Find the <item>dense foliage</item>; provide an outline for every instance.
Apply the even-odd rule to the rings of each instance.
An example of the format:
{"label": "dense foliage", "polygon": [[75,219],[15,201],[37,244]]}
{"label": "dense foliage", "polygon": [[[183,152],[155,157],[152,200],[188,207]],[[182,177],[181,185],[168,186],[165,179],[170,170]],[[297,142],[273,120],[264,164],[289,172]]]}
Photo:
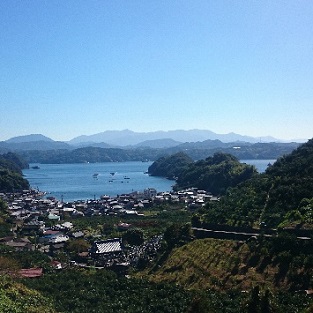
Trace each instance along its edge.
{"label": "dense foliage", "polygon": [[14,271],[23,268],[41,267],[48,268],[51,261],[47,255],[42,253],[38,251],[16,251],[12,248],[5,245],[0,245],[0,272],[5,271]]}
{"label": "dense foliage", "polygon": [[208,191],[215,195],[219,195],[224,194],[229,187],[233,187],[246,180],[251,178],[256,174],[256,170],[254,166],[241,163],[232,155],[220,153],[216,153],[211,157],[209,157],[205,160],[201,160],[190,164],[187,168],[182,171],[177,180],[177,188],[181,189],[185,188],[194,187]]}
{"label": "dense foliage", "polygon": [[[114,273],[103,270],[96,271],[92,270],[69,270],[58,273],[48,274],[39,279],[22,281],[30,289],[39,291],[41,295],[46,297],[47,303],[53,303],[54,310],[61,313],[72,312],[109,312],[114,313],[121,312],[128,313],[151,312],[163,313],[167,312],[188,313],[242,313],[273,312],[281,313],[308,312],[312,301],[304,295],[278,292],[274,294],[268,290],[263,291],[258,287],[252,288],[243,293],[238,290],[229,290],[225,292],[219,292],[211,290],[185,290],[173,284],[148,282],[144,279],[124,278],[118,278]],[[43,312],[51,312],[47,310]]]}
{"label": "dense foliage", "polygon": [[132,228],[134,229],[127,230],[122,236],[123,241],[124,245],[126,243],[133,246],[138,246],[144,243],[144,234],[142,230],[137,228]]}
{"label": "dense foliage", "polygon": [[48,274],[37,280],[23,280],[28,287],[39,291],[50,300],[54,302],[55,307],[57,312],[77,312],[81,313],[86,312],[125,312],[129,313],[136,312],[185,312],[191,300],[190,294],[186,291],[173,285],[165,284],[155,284],[144,280],[138,279],[117,278],[113,272],[102,270],[98,271],[90,270],[70,270],[55,274]]}
{"label": "dense foliage", "polygon": [[178,190],[194,187],[208,191],[216,195],[224,194],[229,187],[233,187],[246,180],[252,177],[257,173],[255,167],[247,164],[240,163],[237,158],[229,154],[219,153],[215,153],[212,157],[208,157],[207,159],[194,162],[184,153],[180,152],[170,156],[160,158],[151,165],[148,170],[151,175],[162,176],[176,179],[176,185],[174,188]]}
{"label": "dense foliage", "polygon": [[11,171],[17,172],[21,174],[22,174],[22,169],[27,168],[28,168],[28,163],[18,155],[14,153],[9,152],[0,156],[0,166],[6,168]]}
{"label": "dense foliage", "polygon": [[174,177],[179,177],[180,175],[193,161],[188,155],[182,152],[175,153],[177,154],[162,157],[157,160],[148,168],[148,172],[150,175],[167,177],[171,179],[176,178]]}
{"label": "dense foliage", "polygon": [[22,159],[15,154],[11,153],[8,153],[0,156],[0,192],[11,192],[18,191],[24,189],[29,189],[29,182],[22,177],[22,169],[28,166]]}
{"label": "dense foliage", "polygon": [[0,312],[5,313],[22,313],[26,312],[39,313],[43,312],[48,313],[55,313],[56,311],[54,310],[51,302],[37,291],[32,289],[30,289],[6,276],[0,275]]}
{"label": "dense foliage", "polygon": [[271,167],[266,171],[266,175],[270,177],[271,185],[269,192],[269,197],[267,205],[267,212],[277,214],[278,212],[282,215],[288,213],[292,210],[295,210],[294,214],[307,215],[308,219],[313,209],[312,205],[313,193],[313,138],[309,141],[292,152],[292,153],[281,158]]}
{"label": "dense foliage", "polygon": [[207,210],[202,217],[205,222],[219,224],[228,224],[238,226],[254,226],[263,225],[266,227],[285,227],[287,226],[308,227],[312,228],[313,218],[313,141],[312,139],[295,150],[289,155],[280,158],[273,165],[269,167],[265,173],[256,175],[251,179],[228,191],[226,196],[222,198],[218,204],[207,206]]}

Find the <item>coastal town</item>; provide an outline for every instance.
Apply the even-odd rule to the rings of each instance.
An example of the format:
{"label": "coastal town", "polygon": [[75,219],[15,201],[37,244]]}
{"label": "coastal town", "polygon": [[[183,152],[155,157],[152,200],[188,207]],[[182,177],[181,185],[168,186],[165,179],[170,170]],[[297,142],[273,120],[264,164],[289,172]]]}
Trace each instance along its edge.
{"label": "coastal town", "polygon": [[[147,263],[156,257],[158,250],[161,246],[162,234],[156,234],[137,244],[132,245],[122,239],[124,233],[135,228],[128,220],[145,219],[146,216],[150,216],[154,208],[167,204],[178,207],[187,211],[192,211],[203,206],[209,201],[218,201],[219,199],[206,191],[193,188],[176,192],[158,192],[153,188],[148,188],[141,192],[137,191],[112,197],[104,195],[97,199],[81,200],[70,202],[64,202],[37,190],[24,190],[18,193],[1,193],[0,197],[6,202],[12,226],[11,232],[12,236],[0,238],[0,244],[5,245],[16,251],[39,251],[51,257],[51,266],[57,269],[69,266],[78,266],[85,267],[92,266],[109,268],[125,273],[130,266],[135,267],[144,259]],[[91,234],[88,230],[80,228],[75,221],[86,220],[88,225],[88,218],[98,218],[114,218],[118,221],[108,234],[98,233]],[[64,258],[64,252],[69,242],[79,242],[81,247],[74,253]],[[42,269],[21,269],[20,274],[26,277],[42,276]],[[104,225],[98,225],[103,229]],[[114,233],[114,237],[109,236]]]}

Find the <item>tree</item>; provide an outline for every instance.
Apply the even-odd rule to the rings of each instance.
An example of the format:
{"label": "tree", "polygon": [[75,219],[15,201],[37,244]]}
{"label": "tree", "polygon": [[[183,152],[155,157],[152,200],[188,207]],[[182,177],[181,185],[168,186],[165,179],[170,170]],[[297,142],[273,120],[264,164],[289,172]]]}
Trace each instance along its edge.
{"label": "tree", "polygon": [[260,299],[259,292],[260,294],[260,290],[258,286],[256,286],[252,289],[251,294],[247,307],[247,313],[255,313],[259,312]]}
{"label": "tree", "polygon": [[87,252],[90,247],[90,245],[86,240],[82,239],[75,239],[70,241],[69,241],[67,245],[67,250],[70,252],[76,253]]}
{"label": "tree", "polygon": [[264,292],[266,293],[261,297],[260,304],[260,312],[263,313],[271,313],[272,311],[270,303],[270,292],[268,289]]}
{"label": "tree", "polygon": [[130,245],[137,245],[135,246],[141,245],[144,241],[144,235],[142,230],[137,228],[133,228],[135,229],[130,229],[125,232],[122,236],[123,242],[125,242],[129,244]]}
{"label": "tree", "polygon": [[4,256],[0,256],[0,271],[15,271],[19,269],[20,268],[20,264],[14,259],[10,257]]}
{"label": "tree", "polygon": [[166,242],[169,248],[173,248],[175,246],[180,246],[188,242],[192,239],[191,230],[191,224],[189,223],[183,224],[185,225],[180,225],[176,223],[173,223],[165,230],[164,235],[164,239]]}

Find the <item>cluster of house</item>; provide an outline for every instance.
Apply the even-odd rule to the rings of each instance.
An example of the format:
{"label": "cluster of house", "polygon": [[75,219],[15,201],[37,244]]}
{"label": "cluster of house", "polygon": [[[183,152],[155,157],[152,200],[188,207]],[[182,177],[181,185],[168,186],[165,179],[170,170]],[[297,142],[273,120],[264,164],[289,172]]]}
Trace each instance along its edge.
{"label": "cluster of house", "polygon": [[101,196],[100,199],[81,200],[68,203],[60,201],[53,197],[44,197],[44,193],[33,190],[25,190],[21,193],[9,194],[0,193],[0,197],[8,203],[8,209],[12,218],[24,221],[23,226],[29,229],[43,226],[39,221],[38,217],[43,216],[47,217],[49,220],[60,221],[63,215],[80,216],[105,215],[142,215],[143,209],[148,208],[154,205],[167,202],[174,203],[182,203],[189,209],[203,206],[207,201],[218,201],[219,199],[206,191],[193,188],[187,190],[175,192],[158,192],[153,188],[149,188],[141,192],[136,191],[128,194],[117,195],[116,197],[112,197],[105,195]]}
{"label": "cluster of house", "polygon": [[[70,203],[65,203],[36,190],[25,190],[19,193],[0,193],[0,197],[8,204],[8,210],[14,226],[12,230],[13,237],[0,238],[0,242],[20,251],[38,249],[51,255],[64,248],[67,241],[71,239],[84,238],[85,235],[83,231],[75,229],[72,223],[68,222],[61,222],[66,215],[74,217],[109,215],[119,215],[121,218],[126,215],[139,216],[144,216],[143,212],[154,205],[168,202],[173,203],[182,203],[187,208],[192,209],[203,206],[208,201],[216,201],[219,199],[202,190],[192,189],[176,192],[162,192],[158,193],[154,188],[149,188],[141,192],[133,192],[129,194],[118,195],[115,197],[104,195],[99,199],[74,201]],[[154,239],[144,246],[127,254],[132,258],[125,258],[124,248],[119,238],[115,238],[104,241],[95,241],[89,252],[81,255],[83,257],[89,256],[103,266],[112,266],[112,264],[131,263],[137,262],[140,254],[153,255],[159,244],[159,240]],[[119,230],[127,230],[131,225],[121,222],[118,226]],[[53,221],[53,227],[46,227],[44,220],[47,219]],[[23,233],[27,237],[18,239],[16,237],[17,232]],[[36,242],[30,242],[27,238],[28,234],[36,238]]]}

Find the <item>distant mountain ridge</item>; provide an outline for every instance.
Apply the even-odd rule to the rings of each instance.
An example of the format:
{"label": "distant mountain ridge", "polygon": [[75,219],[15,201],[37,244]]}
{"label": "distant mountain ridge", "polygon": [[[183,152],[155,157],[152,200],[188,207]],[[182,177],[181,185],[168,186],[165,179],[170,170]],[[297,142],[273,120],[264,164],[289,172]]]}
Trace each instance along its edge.
{"label": "distant mountain ridge", "polygon": [[[227,148],[231,148],[235,146],[245,146],[258,143],[283,143],[283,141],[270,136],[257,138],[249,136],[245,136],[233,133],[225,134],[217,134],[209,130],[198,130],[200,129],[186,130],[158,131],[154,132],[135,132],[127,129],[119,131],[106,131],[88,136],[84,135],[74,138],[68,142],[56,141],[41,134],[33,134],[22,136],[13,137],[5,141],[0,141],[0,153],[5,153],[11,151],[40,150],[57,150],[61,149],[70,150],[86,147],[112,148],[131,149],[145,148],[158,149],[172,149],[172,153],[176,152],[182,149],[198,149]],[[296,141],[298,144],[302,141]]]}
{"label": "distant mountain ridge", "polygon": [[19,136],[11,138],[5,141],[0,141],[0,153],[3,153],[11,151],[35,150],[47,150],[64,149],[69,150],[74,148],[72,146],[64,142],[59,141],[55,141],[52,139],[41,134],[31,134],[29,135]]}
{"label": "distant mountain ridge", "polygon": [[31,141],[29,142],[16,142],[11,143],[5,142],[0,142],[0,152],[2,151],[6,152],[11,151],[34,150],[57,150],[61,149],[70,150],[74,148],[68,144],[63,142],[53,141]]}
{"label": "distant mountain ridge", "polygon": [[126,129],[127,130],[115,131],[106,131],[88,136],[86,135],[75,137],[67,143],[76,145],[85,142],[93,142],[98,143],[103,142],[114,145],[123,146],[136,145],[142,143],[140,142],[164,139],[171,139],[182,143],[187,142],[192,142],[208,140],[208,139],[215,140],[219,140],[225,142],[230,142],[241,141],[255,143],[260,141],[265,142],[276,142],[281,140],[269,136],[256,138],[254,137],[241,135],[233,133],[223,134],[218,134],[208,130],[200,130],[196,129],[190,130],[176,130],[166,131],[144,132],[136,132]]}
{"label": "distant mountain ridge", "polygon": [[11,138],[5,141],[7,143],[22,143],[29,142],[42,141],[53,142],[54,140],[45,136],[41,134],[31,134],[29,135],[19,136]]}
{"label": "distant mountain ridge", "polygon": [[183,142],[176,141],[170,138],[166,138],[164,139],[146,140],[135,145],[136,149],[138,147],[142,147],[159,148],[169,148],[181,145],[182,143]]}

